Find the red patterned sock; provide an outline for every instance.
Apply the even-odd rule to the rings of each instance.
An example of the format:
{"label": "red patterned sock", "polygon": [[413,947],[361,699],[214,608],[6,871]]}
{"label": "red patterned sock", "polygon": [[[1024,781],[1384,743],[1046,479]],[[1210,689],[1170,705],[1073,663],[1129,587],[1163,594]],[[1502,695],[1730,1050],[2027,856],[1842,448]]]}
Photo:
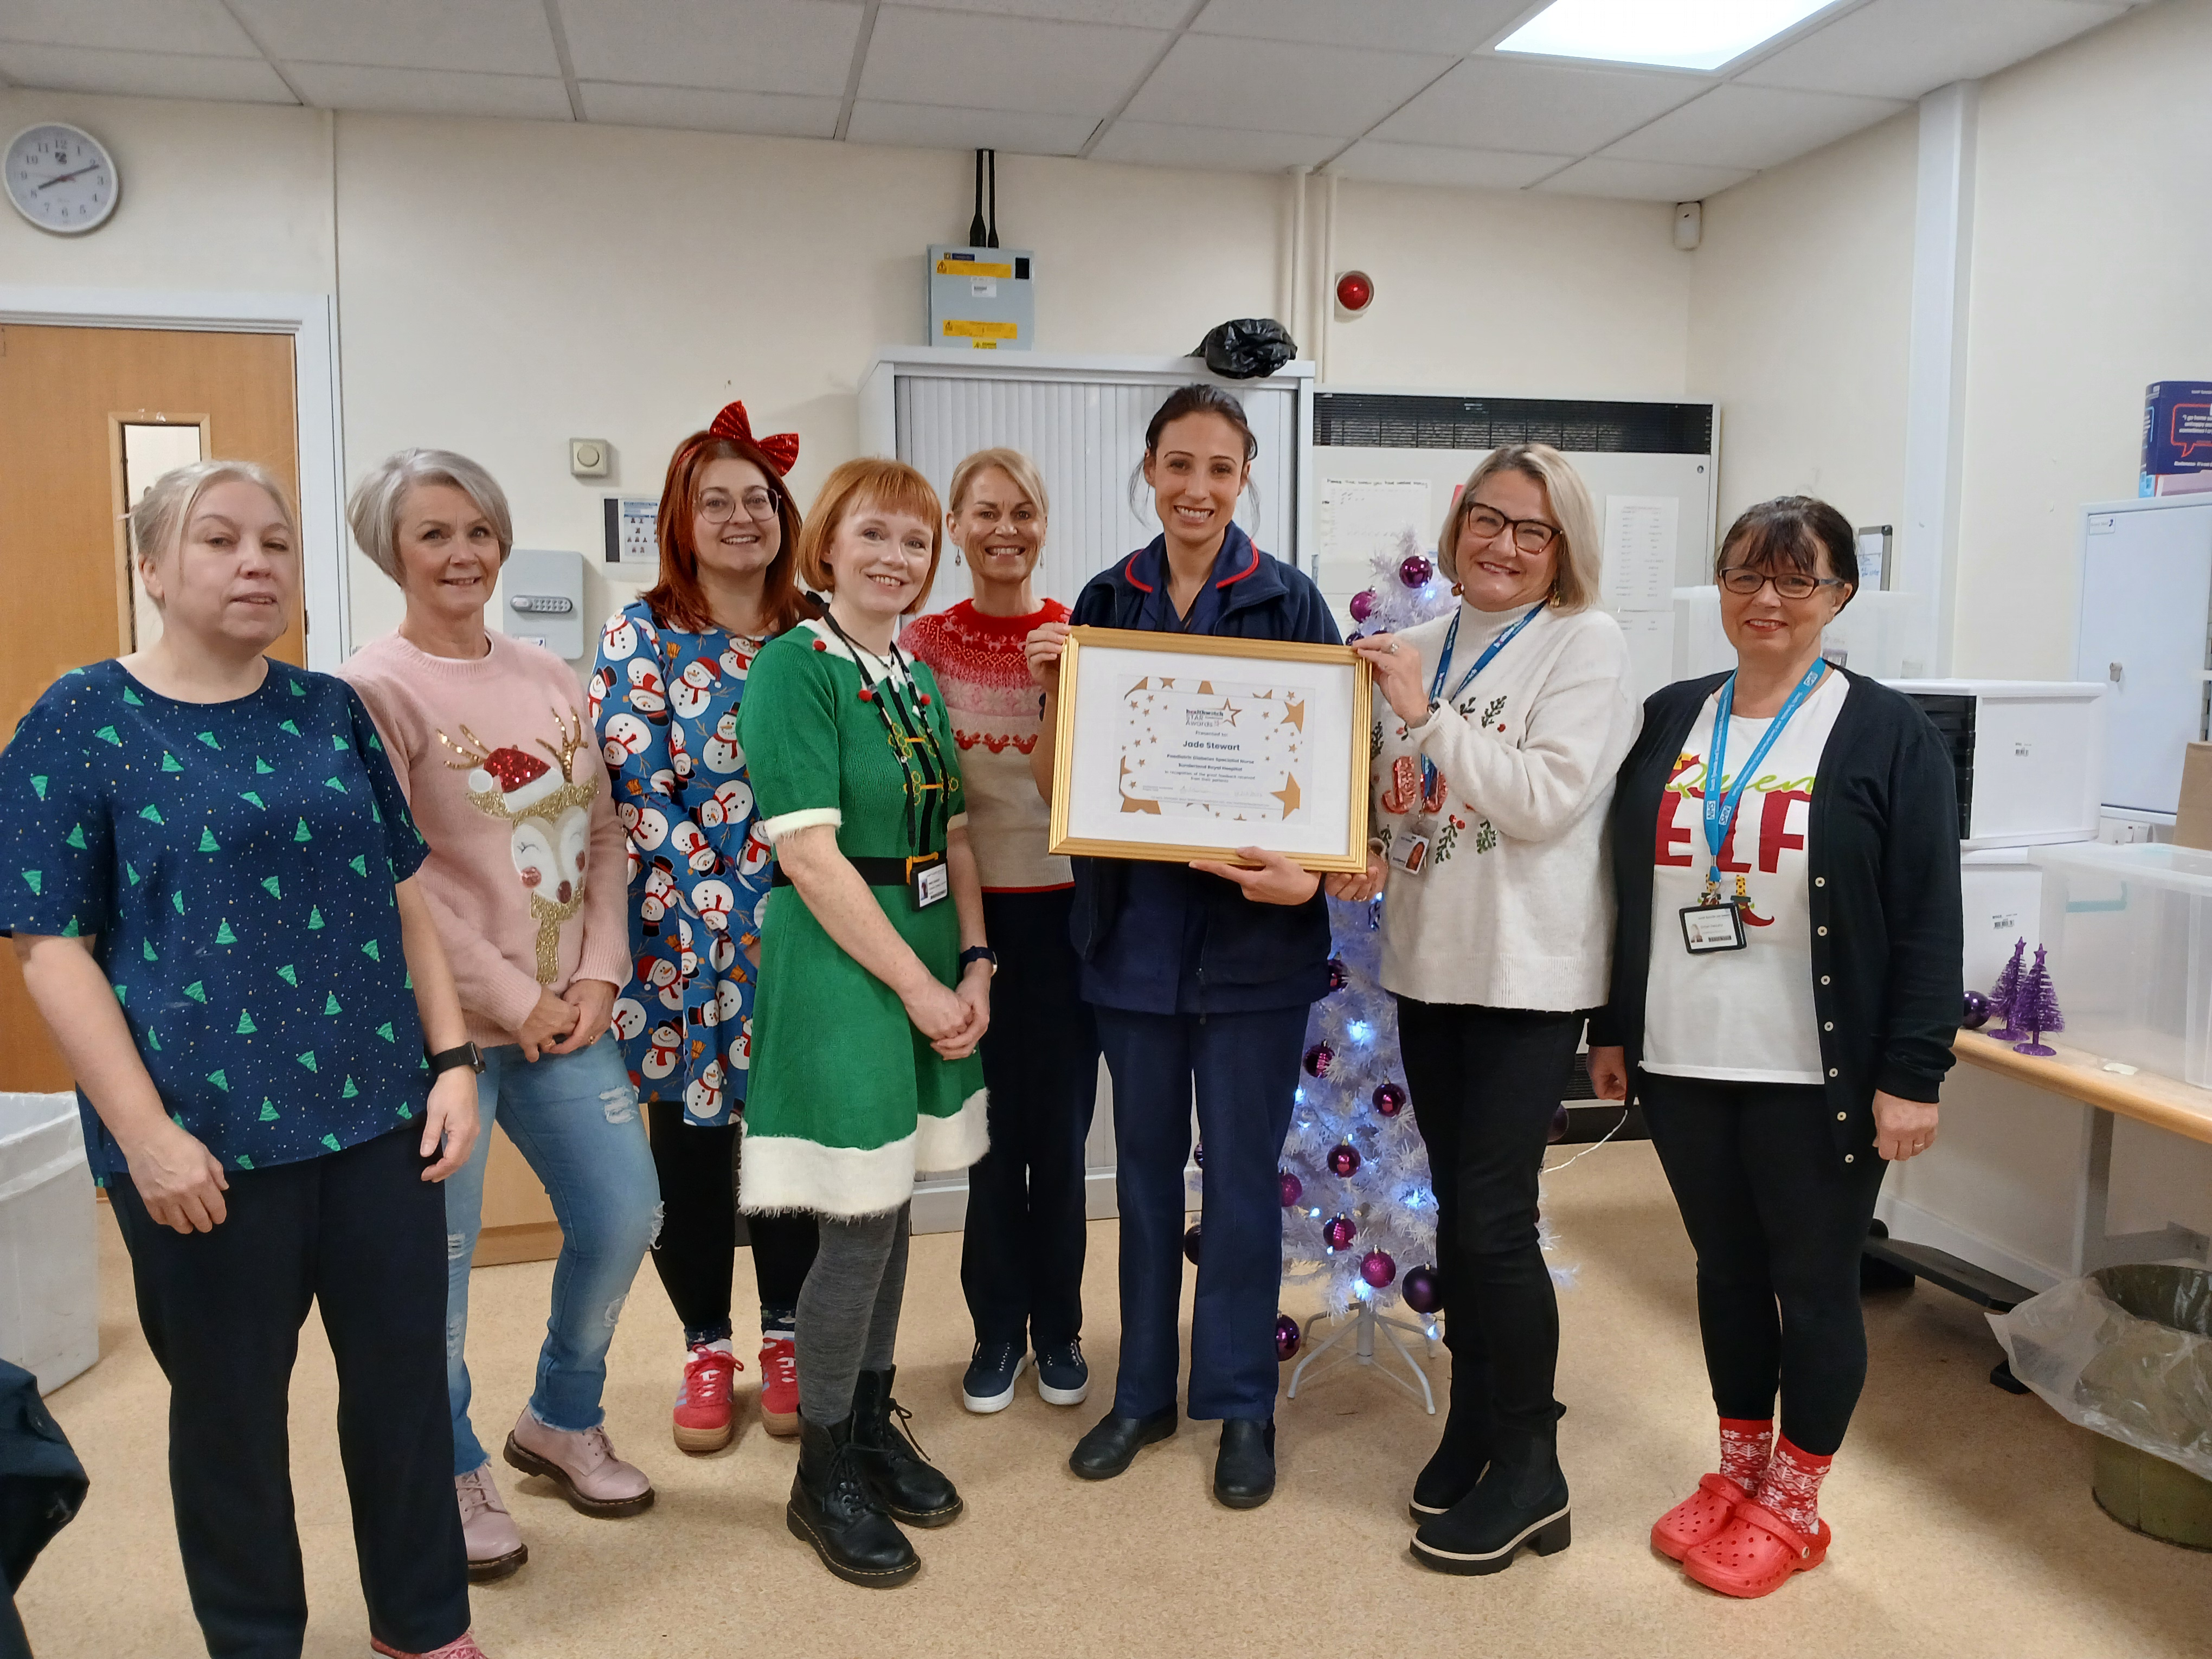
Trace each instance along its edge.
{"label": "red patterned sock", "polygon": [[1733,1419],[1723,1418],[1719,1420],[1721,1458],[1719,1472],[1739,1485],[1747,1496],[1754,1492],[1768,1466],[1773,1437],[1773,1420]]}
{"label": "red patterned sock", "polygon": [[1809,1538],[1816,1536],[1820,1527],[1817,1504],[1820,1487],[1832,1463],[1833,1455],[1818,1456],[1803,1451],[1784,1436],[1778,1438],[1773,1455],[1754,1494],[1755,1501]]}

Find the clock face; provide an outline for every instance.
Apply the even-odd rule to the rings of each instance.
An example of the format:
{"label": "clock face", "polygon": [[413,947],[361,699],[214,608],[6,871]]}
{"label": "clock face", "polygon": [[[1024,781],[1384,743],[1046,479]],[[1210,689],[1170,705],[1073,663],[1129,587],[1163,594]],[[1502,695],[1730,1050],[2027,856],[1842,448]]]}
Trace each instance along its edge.
{"label": "clock face", "polygon": [[9,198],[27,218],[42,228],[65,235],[95,229],[111,216],[118,200],[118,179],[112,157],[94,137],[74,126],[49,123],[33,126],[18,134],[9,145],[3,167]]}

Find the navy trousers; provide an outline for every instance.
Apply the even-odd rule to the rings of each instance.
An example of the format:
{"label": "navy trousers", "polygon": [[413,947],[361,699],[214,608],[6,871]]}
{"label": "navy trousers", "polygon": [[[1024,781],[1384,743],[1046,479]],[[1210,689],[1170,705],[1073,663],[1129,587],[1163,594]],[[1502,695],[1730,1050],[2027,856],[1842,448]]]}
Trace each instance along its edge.
{"label": "navy trousers", "polygon": [[1273,1335],[1281,1273],[1279,1162],[1292,1108],[1309,1007],[1205,1016],[1146,1014],[1098,1007],[1098,1030],[1114,1085],[1117,1151],[1122,1337],[1114,1413],[1145,1417],[1175,1405],[1180,1354],[1178,1321],[1185,1215],[1183,1171],[1189,1155],[1193,1089],[1206,1160],[1202,1169],[1203,1241],[1193,1321],[1187,1415],[1194,1419],[1271,1419],[1279,1379]]}

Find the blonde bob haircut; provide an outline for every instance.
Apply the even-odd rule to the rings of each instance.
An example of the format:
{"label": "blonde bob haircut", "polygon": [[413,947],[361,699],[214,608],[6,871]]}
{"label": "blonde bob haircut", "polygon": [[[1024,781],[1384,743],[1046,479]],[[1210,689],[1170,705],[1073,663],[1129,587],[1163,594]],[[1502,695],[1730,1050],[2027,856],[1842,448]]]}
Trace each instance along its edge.
{"label": "blonde bob haircut", "polygon": [[142,568],[149,568],[179,543],[197,503],[209,489],[228,482],[245,482],[261,489],[270,498],[294,539],[296,552],[300,536],[297,514],[284,486],[269,469],[250,460],[207,459],[173,469],[157,478],[127,515],[133,555]]}
{"label": "blonde bob haircut", "polygon": [[805,586],[823,593],[834,592],[834,576],[828,553],[844,520],[864,509],[911,515],[930,527],[931,560],[921,589],[906,614],[916,613],[926,602],[941,561],[945,514],[938,495],[921,473],[904,463],[880,458],[861,458],[842,464],[830,474],[804,518],[797,557],[797,575]]}
{"label": "blonde bob haircut", "polygon": [[1049,519],[1048,501],[1042,480],[1033,462],[1024,453],[1007,447],[994,447],[977,452],[963,459],[951,475],[946,506],[947,516],[957,517],[962,511],[969,489],[983,472],[994,469],[1004,471],[1034,507],[1041,518]]}
{"label": "blonde bob haircut", "polygon": [[1516,471],[1544,489],[1553,520],[1560,532],[1550,605],[1563,612],[1577,612],[1595,605],[1599,598],[1601,558],[1596,513],[1586,484],[1562,453],[1541,443],[1510,443],[1493,450],[1475,467],[1455,501],[1438,535],[1437,565],[1457,585],[1456,555],[1464,520],[1474,504],[1475,491],[1487,479],[1503,471]]}
{"label": "blonde bob haircut", "polygon": [[398,584],[403,581],[397,544],[400,520],[409,492],[418,485],[449,485],[466,495],[493,528],[499,544],[501,565],[514,546],[510,507],[502,489],[482,465],[456,453],[436,449],[409,448],[398,451],[370,470],[357,483],[348,502],[347,518],[356,543],[375,565]]}

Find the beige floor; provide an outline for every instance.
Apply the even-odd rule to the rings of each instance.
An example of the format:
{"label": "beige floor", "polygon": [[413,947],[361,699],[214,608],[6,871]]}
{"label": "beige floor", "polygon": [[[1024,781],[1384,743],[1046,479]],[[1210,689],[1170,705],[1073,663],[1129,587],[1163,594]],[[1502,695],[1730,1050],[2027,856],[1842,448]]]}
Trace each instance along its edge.
{"label": "beige floor", "polygon": [[[957,1281],[957,1235],[916,1241],[902,1348],[902,1387],[922,1442],[961,1482],[969,1511],[949,1530],[920,1536],[926,1571],[905,1590],[868,1592],[832,1581],[781,1524],[793,1450],[748,1421],[731,1451],[695,1461],[674,1451],[665,1426],[678,1347],[671,1314],[652,1271],[643,1272],[613,1350],[607,1411],[617,1445],[654,1475],[658,1507],[629,1522],[584,1520],[535,1481],[504,1480],[533,1556],[520,1576],[475,1594],[477,1629],[492,1659],[646,1655],[963,1656],[1225,1655],[1802,1656],[2133,1659],[2212,1652],[2212,1560],[2134,1536],[2102,1517],[2087,1495],[2088,1439],[2033,1399],[2002,1395],[1984,1380],[1996,1352],[1977,1310],[1926,1288],[1869,1302],[1875,1364],[1866,1401],[1823,1504],[1841,1540],[1828,1565],[1761,1603],[1734,1603],[1704,1592],[1648,1550],[1648,1523],[1710,1466],[1711,1427],[1695,1340],[1687,1250],[1648,1146],[1603,1148],[1551,1182],[1548,1205],[1579,1281],[1563,1298],[1563,1451],[1577,1498],[1575,1547],[1489,1579],[1443,1579],[1410,1564],[1403,1494],[1437,1426],[1371,1374],[1345,1373],[1281,1405],[1280,1491],[1267,1508],[1235,1514],[1211,1502],[1212,1426],[1193,1425],[1115,1483],[1085,1486],[1065,1468],[1065,1453],[1109,1393],[1115,1340],[1112,1224],[1093,1225],[1089,1287],[1097,1401],[1073,1413],[1044,1407],[1026,1386],[1009,1412],[985,1419],[959,1410],[956,1386],[969,1344]],[[88,1504],[36,1567],[20,1602],[41,1659],[199,1654],[166,1509],[163,1391],[131,1312],[126,1265],[111,1230],[105,1237],[103,1360],[49,1401],[93,1474]],[[311,1325],[296,1388],[296,1483],[313,1607],[308,1655],[356,1656],[368,1649],[330,1424],[335,1398],[326,1349]],[[550,1273],[549,1264],[485,1269],[476,1277],[471,1344],[483,1435],[494,1443],[526,1396]]]}

